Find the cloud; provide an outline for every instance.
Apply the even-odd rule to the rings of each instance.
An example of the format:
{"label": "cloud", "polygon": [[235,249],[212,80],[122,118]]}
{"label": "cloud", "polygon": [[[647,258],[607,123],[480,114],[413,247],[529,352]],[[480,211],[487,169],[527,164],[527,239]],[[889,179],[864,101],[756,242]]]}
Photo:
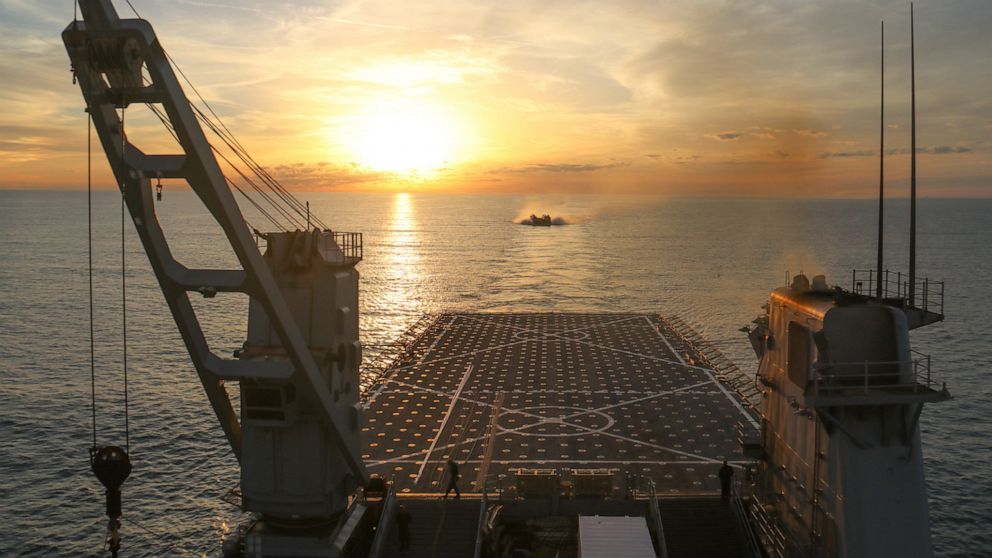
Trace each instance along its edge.
{"label": "cloud", "polygon": [[804,129],[793,129],[792,131],[796,134],[803,137],[825,137],[829,135],[829,132],[822,131],[818,130]]}
{"label": "cloud", "polygon": [[539,163],[527,165],[521,167],[507,168],[499,169],[499,172],[512,173],[542,173],[546,172],[557,173],[585,173],[626,166],[630,164],[625,162],[615,162],[602,164],[590,163]]}
{"label": "cloud", "polygon": [[822,159],[833,158],[848,158],[869,157],[877,155],[877,152],[872,150],[859,150],[857,151],[825,152],[818,155],[818,157]]}
{"label": "cloud", "polygon": [[[931,146],[927,147],[918,147],[915,151],[919,154],[941,155],[950,154],[960,154],[974,152],[971,148],[959,146]],[[878,150],[859,150],[857,151],[825,152],[818,155],[820,159],[835,158],[846,158],[869,157],[878,156]],[[910,153],[910,149],[906,148],[893,148],[885,150],[886,155],[905,155]]]}
{"label": "cloud", "polygon": [[958,146],[933,146],[935,147],[925,148],[924,153],[935,154],[939,155],[942,154],[947,154],[968,153],[972,151],[972,149]]}
{"label": "cloud", "polygon": [[733,141],[743,137],[744,134],[740,132],[735,132],[729,131],[727,132],[722,132],[714,134],[707,135],[706,137],[720,141]]}

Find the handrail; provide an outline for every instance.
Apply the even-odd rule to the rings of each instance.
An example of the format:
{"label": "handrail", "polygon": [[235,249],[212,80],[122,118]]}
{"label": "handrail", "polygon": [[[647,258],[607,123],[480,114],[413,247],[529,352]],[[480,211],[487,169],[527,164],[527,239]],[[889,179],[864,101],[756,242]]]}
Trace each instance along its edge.
{"label": "handrail", "polygon": [[474,553],[474,558],[481,558],[482,554],[484,538],[484,529],[486,518],[486,513],[488,506],[488,496],[486,487],[483,487],[482,496],[480,502],[480,509],[476,537]]}
{"label": "handrail", "polygon": [[442,316],[428,313],[421,316],[409,327],[400,334],[398,338],[384,346],[377,355],[361,364],[360,381],[363,404],[367,404],[369,396],[378,387],[382,386],[386,376],[390,373],[399,362],[400,358],[407,354],[423,336]]}
{"label": "handrail", "polygon": [[853,269],[852,274],[851,292],[858,294],[874,297],[880,284],[883,298],[901,300],[925,311],[943,315],[945,282],[941,281],[932,281],[926,278],[917,283],[917,300],[909,301],[908,275],[902,273],[885,270],[880,275],[877,270],[869,269]]}
{"label": "handrail", "polygon": [[391,483],[390,488],[384,501],[381,513],[370,553],[370,558],[379,558],[386,555],[384,554],[390,530],[396,514],[396,510],[397,496],[395,483]]}
{"label": "handrail", "polygon": [[[813,364],[812,394],[816,396],[822,393],[841,392],[848,393],[860,386],[863,393],[886,388],[909,388],[915,393],[922,391],[942,389],[932,377],[931,368],[932,363],[930,355],[914,351],[910,352],[915,358],[904,360],[846,362],[825,362]],[[905,375],[906,370],[910,372],[909,377]]]}
{"label": "handrail", "polygon": [[740,489],[741,485],[739,481],[731,484],[731,500],[733,503],[733,509],[739,523],[742,525],[748,545],[754,558],[761,558],[763,554],[754,525],[749,520],[747,512],[744,506],[743,496]]}
{"label": "handrail", "polygon": [[785,538],[781,531],[772,521],[768,516],[761,504],[757,499],[752,497],[748,511],[755,525],[761,534],[759,538],[762,545],[763,555],[773,558],[784,558],[786,553]]}
{"label": "handrail", "polygon": [[655,485],[653,479],[648,479],[649,493],[650,497],[649,501],[650,513],[655,524],[656,536],[659,554],[659,558],[668,558],[667,543],[660,511],[660,504]]}

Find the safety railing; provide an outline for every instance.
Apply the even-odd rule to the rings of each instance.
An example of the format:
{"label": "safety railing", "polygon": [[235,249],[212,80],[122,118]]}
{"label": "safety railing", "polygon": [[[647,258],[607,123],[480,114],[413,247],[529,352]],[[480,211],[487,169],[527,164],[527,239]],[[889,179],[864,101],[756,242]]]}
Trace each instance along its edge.
{"label": "safety railing", "polygon": [[906,301],[910,306],[943,316],[944,304],[944,281],[932,281],[926,278],[920,279],[915,286],[914,300],[909,300],[909,276],[900,272],[882,271],[880,275],[877,270],[854,269],[852,273],[852,279],[851,292],[858,294],[873,297],[877,296],[879,286],[883,299],[896,299]]}
{"label": "safety railing", "polygon": [[660,500],[657,494],[655,482],[650,478],[648,479],[649,497],[649,505],[650,515],[655,527],[657,545],[659,558],[668,558],[669,556],[667,548],[667,544],[660,509]]}
{"label": "safety railing", "polygon": [[381,347],[371,347],[379,351],[371,358],[362,360],[360,376],[361,390],[363,400],[367,398],[374,388],[381,386],[386,376],[397,366],[402,364],[401,360],[437,321],[441,316],[433,314],[424,314],[393,341]]}
{"label": "safety railing", "polygon": [[746,510],[762,551],[762,555],[771,558],[784,558],[786,554],[786,537],[777,524],[776,520],[768,514],[760,501],[752,497]]}
{"label": "safety railing", "polygon": [[353,264],[357,263],[363,259],[363,235],[359,232],[348,232],[328,231],[339,249],[342,253],[346,264]]}
{"label": "safety railing", "polygon": [[[347,265],[355,265],[363,259],[363,233],[355,232],[344,232],[328,230],[322,231],[312,230],[317,243],[315,248],[327,256],[332,263]],[[267,248],[262,242],[268,242],[268,235],[257,230],[252,230],[256,246],[261,252]]]}
{"label": "safety railing", "polygon": [[386,556],[385,551],[391,528],[395,521],[397,504],[397,495],[395,482],[391,482],[390,486],[382,505],[381,514],[377,526],[370,554],[370,558],[378,558]]}
{"label": "safety railing", "polygon": [[659,327],[663,327],[675,335],[677,343],[683,350],[688,352],[690,363],[697,363],[712,368],[717,379],[726,387],[737,395],[743,405],[750,411],[755,411],[761,399],[761,393],[753,376],[742,371],[731,359],[727,357],[714,345],[706,340],[692,327],[678,316],[657,316]]}
{"label": "safety railing", "polygon": [[931,356],[911,350],[912,358],[908,361],[872,361],[832,363],[814,363],[811,391],[812,396],[859,392],[865,393],[890,390],[902,393],[917,393],[941,389],[931,375]]}
{"label": "safety railing", "polygon": [[485,486],[482,491],[482,496],[480,502],[480,508],[476,536],[474,554],[474,558],[482,558],[485,538],[485,527],[488,504],[488,491]]}
{"label": "safety railing", "polygon": [[734,513],[744,532],[751,555],[755,558],[761,558],[763,554],[762,548],[756,528],[748,514],[747,509],[746,501],[750,501],[749,497],[745,499],[743,492],[744,485],[739,481],[731,484],[731,499]]}

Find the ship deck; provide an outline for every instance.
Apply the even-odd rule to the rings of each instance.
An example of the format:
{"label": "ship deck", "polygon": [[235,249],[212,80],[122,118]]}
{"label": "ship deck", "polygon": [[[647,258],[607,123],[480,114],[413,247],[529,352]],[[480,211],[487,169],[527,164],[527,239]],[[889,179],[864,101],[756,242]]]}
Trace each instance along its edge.
{"label": "ship deck", "polygon": [[723,459],[742,464],[736,426],[741,421],[757,426],[739,398],[721,383],[712,369],[694,364],[693,350],[659,317],[648,314],[502,314],[444,313],[408,345],[365,398],[364,457],[370,472],[394,480],[401,493],[430,493],[444,490],[446,460],[452,458],[460,465],[460,488],[467,493],[511,485],[516,469],[611,469],[615,491],[623,491],[627,473],[653,478],[662,493],[694,493],[719,489],[716,473]]}

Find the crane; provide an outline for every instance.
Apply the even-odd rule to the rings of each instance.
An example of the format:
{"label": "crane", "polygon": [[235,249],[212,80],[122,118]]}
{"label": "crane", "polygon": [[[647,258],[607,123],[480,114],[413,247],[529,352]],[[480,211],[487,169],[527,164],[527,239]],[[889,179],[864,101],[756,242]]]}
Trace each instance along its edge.
{"label": "crane", "polygon": [[[330,547],[333,533],[342,526],[351,494],[370,480],[360,455],[359,366],[362,354],[358,328],[358,273],[355,266],[362,258],[362,235],[322,229],[279,230],[253,235],[198,119],[197,108],[190,103],[152,26],[144,19],[121,19],[110,0],[79,0],[82,19],[71,22],[61,35],[89,114],[142,245],[210,403],[239,464],[243,509],[262,518],[245,542],[259,556],[309,555],[311,546]],[[237,269],[204,269],[187,267],[171,247],[156,214],[152,180],[183,179],[220,226],[241,268]],[[229,359],[213,351],[202,329],[190,297],[199,294],[209,299],[226,292],[246,294],[250,299],[247,338],[242,349]],[[125,109],[132,104],[145,104],[158,113],[180,146],[177,153],[147,153],[126,136]],[[241,389],[240,417],[224,383],[237,381]],[[260,250],[258,238],[265,239],[265,251]]]}

